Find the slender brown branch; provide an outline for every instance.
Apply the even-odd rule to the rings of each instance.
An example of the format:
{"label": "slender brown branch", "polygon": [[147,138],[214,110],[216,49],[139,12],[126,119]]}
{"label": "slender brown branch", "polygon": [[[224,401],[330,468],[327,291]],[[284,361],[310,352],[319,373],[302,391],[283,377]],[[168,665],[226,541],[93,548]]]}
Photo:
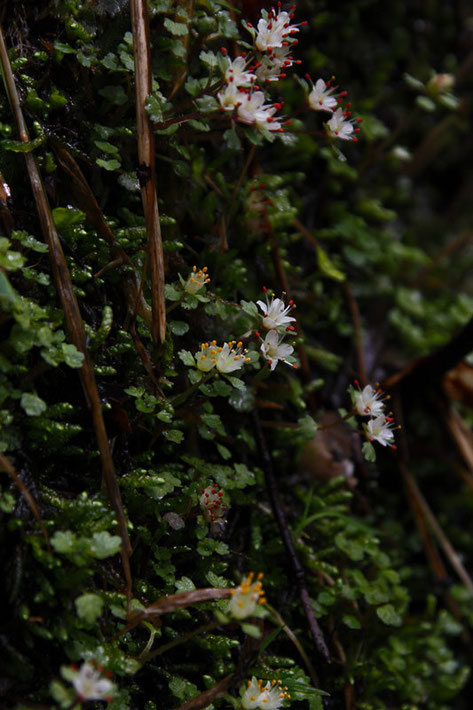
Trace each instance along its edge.
{"label": "slender brown branch", "polygon": [[136,97],[136,108],[139,164],[141,191],[148,238],[148,253],[151,276],[151,292],[153,319],[152,332],[154,340],[164,342],[166,333],[165,286],[164,259],[156,187],[155,156],[154,136],[149,118],[145,109],[145,103],[152,90],[152,80],[148,14],[146,0],[130,0],[134,49]]}
{"label": "slender brown branch", "polygon": [[362,387],[368,384],[368,379],[365,362],[362,331],[361,320],[359,309],[351,288],[346,280],[343,284],[352,320],[354,331],[354,341],[357,358],[357,362],[358,376]]}
{"label": "slender brown branch", "polygon": [[177,710],[200,710],[210,705],[215,699],[224,695],[229,688],[234,678],[234,674],[230,674],[222,679],[219,683],[183,704],[174,709]]}
{"label": "slender brown branch", "polygon": [[304,570],[296,552],[290,531],[282,508],[271,459],[258,414],[255,410],[253,416],[254,428],[262,463],[267,488],[273,512],[279,528],[281,535],[294,575],[299,591],[300,597],[313,639],[319,652],[326,662],[330,663],[330,654],[321,630],[315,617],[306,583]]}
{"label": "slender brown branch", "polygon": [[[78,304],[74,292],[71,277],[54,223],[34,154],[25,152],[26,165],[42,231],[49,249],[49,253],[54,280],[60,299],[70,340],[83,355],[84,359],[80,372],[82,386],[87,401],[91,409],[95,433],[101,456],[103,475],[109,498],[115,513],[122,542],[122,561],[126,582],[128,599],[131,595],[131,575],[129,561],[131,546],[128,535],[127,524],[122,505],[120,492],[117,482],[113,461],[110,450],[92,363],[87,350],[84,327]],[[2,31],[0,27],[0,54],[5,84],[17,125],[21,142],[29,142],[29,137],[22,111]]]}
{"label": "slender brown branch", "polygon": [[36,519],[44,537],[48,547],[50,549],[49,537],[34,499],[23,482],[19,477],[15,469],[8,459],[0,452],[0,470],[6,471],[22,494]]}

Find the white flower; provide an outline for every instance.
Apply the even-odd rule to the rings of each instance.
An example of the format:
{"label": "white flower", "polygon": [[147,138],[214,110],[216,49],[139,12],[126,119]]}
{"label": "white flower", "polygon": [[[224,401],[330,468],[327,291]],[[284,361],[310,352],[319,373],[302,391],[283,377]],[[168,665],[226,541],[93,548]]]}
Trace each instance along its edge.
{"label": "white flower", "polygon": [[258,22],[255,43],[256,48],[263,52],[290,42],[293,34],[296,34],[299,30],[297,26],[291,24],[294,14],[279,9],[277,15],[273,7],[267,15],[267,19],[263,16]]}
{"label": "white flower", "polygon": [[382,399],[382,394],[381,390],[376,390],[370,385],[366,385],[363,390],[358,390],[352,391],[352,398],[355,409],[358,414],[362,416],[370,416],[375,417],[383,413],[385,405]]}
{"label": "white flower", "polygon": [[365,425],[367,435],[370,441],[376,441],[383,446],[389,446],[393,447],[394,437],[392,429],[393,426],[391,418],[386,418],[382,413],[381,415],[368,421],[367,425]]}
{"label": "white flower", "polygon": [[[216,367],[219,372],[224,374],[229,373],[242,368],[245,363],[250,361],[250,358],[246,357],[247,350],[242,350],[242,342],[230,341],[217,349]],[[236,343],[236,348],[234,347]]]}
{"label": "white flower", "polygon": [[101,670],[95,670],[93,665],[89,663],[84,663],[72,681],[75,690],[78,696],[82,700],[106,700],[111,699],[115,691],[115,685],[109,680],[101,676]]}
{"label": "white flower", "polygon": [[243,710],[253,710],[257,708],[264,708],[267,710],[276,710],[282,706],[285,700],[290,698],[287,688],[282,686],[281,681],[268,681],[263,687],[263,681],[260,679],[258,680],[253,676],[241,698],[241,703]]}
{"label": "white flower", "polygon": [[209,372],[216,364],[218,352],[216,341],[215,340],[210,343],[202,343],[200,351],[195,356],[196,365],[199,370],[203,372]]}
{"label": "white flower", "polygon": [[295,60],[290,56],[291,46],[281,46],[273,49],[264,56],[261,61],[256,64],[256,78],[261,82],[268,82],[275,81],[286,76],[283,70],[290,68],[295,63],[300,63],[300,60]]}
{"label": "white flower", "polygon": [[262,91],[255,91],[247,94],[241,94],[242,98],[241,102],[238,106],[237,114],[241,122],[248,124],[255,124],[258,129],[265,129],[271,131],[283,131],[281,123],[273,118],[273,116],[280,104],[264,104],[265,97]]}
{"label": "white flower", "polygon": [[184,287],[185,291],[190,294],[194,294],[210,281],[210,279],[207,273],[207,266],[197,271],[197,267],[194,265],[191,273]]}
{"label": "white flower", "polygon": [[224,493],[219,489],[217,484],[214,484],[203,489],[202,490],[202,494],[199,500],[199,503],[201,507],[205,518],[211,522],[215,522],[221,519],[227,510],[227,506],[222,501]]}
{"label": "white flower", "polygon": [[227,84],[233,84],[236,86],[242,86],[251,85],[255,80],[255,75],[251,72],[246,70],[248,64],[246,59],[242,56],[238,56],[232,62],[229,57],[226,57],[228,65],[225,74],[225,80]]}
{"label": "white flower", "polygon": [[333,137],[339,138],[343,140],[348,140],[357,141],[357,138],[351,134],[359,132],[359,128],[354,128],[354,124],[361,122],[362,119],[358,119],[354,121],[350,119],[350,111],[344,111],[340,106],[333,114],[330,120],[325,125],[329,134]]}
{"label": "white flower", "polygon": [[220,103],[221,110],[229,111],[233,111],[246,98],[246,94],[241,92],[236,84],[232,83],[226,85],[225,89],[217,94],[217,97]]}
{"label": "white flower", "polygon": [[254,574],[252,571],[245,580],[236,588],[231,590],[231,598],[229,602],[227,610],[230,615],[237,619],[242,619],[254,614],[257,605],[266,603],[262,582],[263,574],[259,573],[255,582],[253,582]]}
{"label": "white flower", "polygon": [[256,301],[263,313],[262,325],[268,330],[275,329],[279,327],[285,326],[296,319],[287,315],[293,307],[293,303],[291,300],[287,307],[282,299],[271,297],[271,302],[268,301],[268,297],[266,294],[266,303],[262,301]]}
{"label": "white flower", "polygon": [[279,360],[283,361],[294,352],[294,348],[290,345],[282,343],[284,335],[279,334],[278,330],[270,330],[267,334],[261,346],[261,350],[265,359],[267,360],[272,372],[274,370]]}
{"label": "white flower", "polygon": [[308,97],[310,107],[314,110],[333,112],[338,103],[337,99],[331,95],[336,90],[323,80],[324,79],[319,78],[313,87]]}

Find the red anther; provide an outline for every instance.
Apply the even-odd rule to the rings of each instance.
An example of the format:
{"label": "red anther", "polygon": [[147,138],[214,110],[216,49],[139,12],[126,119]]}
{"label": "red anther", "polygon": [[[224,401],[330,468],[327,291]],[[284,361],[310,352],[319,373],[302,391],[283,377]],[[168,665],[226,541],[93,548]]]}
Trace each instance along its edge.
{"label": "red anther", "polygon": [[106,702],[111,702],[113,699],[113,697],[111,696],[106,696],[105,698]]}
{"label": "red anther", "polygon": [[391,445],[392,450],[397,450],[397,446],[395,445]]}
{"label": "red anther", "polygon": [[285,73],[281,73],[280,75],[279,73],[279,78],[286,78],[287,76],[287,74]]}
{"label": "red anther", "polygon": [[282,45],[285,46],[289,46],[289,43],[288,42],[284,42],[283,40]]}
{"label": "red anther", "polygon": [[208,248],[211,252],[212,251],[214,250],[214,246],[213,245],[209,245]]}
{"label": "red anther", "polygon": [[288,125],[287,126],[291,125],[291,120],[288,120],[284,122],[284,125]]}
{"label": "red anther", "polygon": [[229,79],[230,84],[232,81],[233,83],[234,78],[232,74]]}
{"label": "red anther", "polygon": [[353,137],[355,138],[352,138],[353,143],[354,142],[358,142],[358,138],[357,137]]}
{"label": "red anther", "polygon": [[359,387],[360,385],[359,381],[356,379],[355,378],[354,383],[355,385]]}
{"label": "red anther", "polygon": [[266,294],[267,290],[267,287],[264,286],[263,289],[263,290]]}
{"label": "red anther", "polygon": [[304,75],[307,80],[311,81],[311,78],[309,74],[307,73]]}
{"label": "red anther", "polygon": [[[268,205],[272,206],[274,204],[272,200],[268,199],[267,201]],[[265,213],[267,214],[267,212],[265,209]]]}
{"label": "red anther", "polygon": [[266,121],[270,123],[274,121],[274,118],[272,117],[267,117]]}
{"label": "red anther", "polygon": [[256,90],[260,90],[260,89],[259,85],[256,85],[255,83],[254,88]]}
{"label": "red anther", "polygon": [[348,93],[345,89],[344,91],[340,92],[340,96],[345,97],[346,97]]}
{"label": "red anther", "polygon": [[294,46],[298,45],[299,41],[300,40],[295,39],[293,42],[293,46]]}
{"label": "red anther", "polygon": [[219,109],[220,111],[224,111],[225,110],[223,106],[220,106]]}
{"label": "red anther", "polygon": [[266,189],[266,184],[264,183],[259,183],[258,187],[262,190]]}
{"label": "red anther", "polygon": [[269,30],[273,29],[271,28],[273,27],[272,22],[269,22],[267,26],[267,29]]}
{"label": "red anther", "polygon": [[357,128],[355,129],[354,130],[355,134],[356,133],[360,132],[360,130],[361,129]]}
{"label": "red anther", "polygon": [[292,299],[288,301],[288,305],[293,306],[294,302]]}
{"label": "red anther", "polygon": [[352,102],[347,102],[346,107],[348,109],[352,106]]}
{"label": "red anther", "polygon": [[206,493],[205,492],[205,488],[204,488],[201,490],[202,494]]}
{"label": "red anther", "polygon": [[74,664],[74,665],[71,666],[72,670],[77,671],[78,671],[78,666]]}
{"label": "red anther", "polygon": [[107,679],[108,678],[112,677],[112,672],[110,670],[106,670],[108,671],[105,671],[104,675]]}
{"label": "red anther", "polygon": [[302,60],[295,60],[294,63],[298,65],[302,64]]}
{"label": "red anther", "polygon": [[293,19],[295,15],[293,14],[295,13],[290,13],[289,16],[291,20]]}
{"label": "red anther", "polygon": [[262,66],[262,62],[260,61],[256,63],[255,67],[258,68]]}
{"label": "red anther", "polygon": [[100,673],[102,672],[104,667],[102,666],[104,665],[99,665],[97,669]]}
{"label": "red anther", "polygon": [[363,122],[363,118],[359,118],[355,120],[359,123],[362,123]]}
{"label": "red anther", "polygon": [[306,26],[308,25],[308,21],[304,21],[300,23],[300,26]]}
{"label": "red anther", "polygon": [[218,494],[219,497],[222,497],[223,496],[223,492],[221,490]]}
{"label": "red anther", "polygon": [[248,25],[246,26],[251,28],[254,26],[249,22],[245,23]]}
{"label": "red anther", "polygon": [[288,28],[290,25],[290,23],[288,22],[283,25],[284,28]]}
{"label": "red anther", "polygon": [[373,440],[372,436],[371,438],[370,436],[369,441],[372,442]]}
{"label": "red anther", "polygon": [[270,360],[268,359],[267,361],[270,366],[272,364],[272,360]]}
{"label": "red anther", "polygon": [[254,334],[256,338],[260,338],[261,336],[259,331],[254,331]]}
{"label": "red anther", "polygon": [[298,368],[299,370],[298,365],[295,364],[291,367],[293,367],[293,369],[297,370]]}
{"label": "red anther", "polygon": [[344,111],[344,116],[349,117],[347,118],[351,117],[352,113],[351,111],[346,111],[345,113]]}
{"label": "red anther", "polygon": [[209,497],[209,493],[205,493],[205,497],[208,498]]}
{"label": "red anther", "polygon": [[244,58],[246,58],[247,54],[248,53],[244,52],[240,55]]}
{"label": "red anther", "polygon": [[387,415],[386,420],[387,422],[391,423],[395,420],[394,419],[393,417],[388,417]]}
{"label": "red anther", "polygon": [[228,50],[224,47],[221,47],[221,52],[225,55],[229,54],[228,53]]}

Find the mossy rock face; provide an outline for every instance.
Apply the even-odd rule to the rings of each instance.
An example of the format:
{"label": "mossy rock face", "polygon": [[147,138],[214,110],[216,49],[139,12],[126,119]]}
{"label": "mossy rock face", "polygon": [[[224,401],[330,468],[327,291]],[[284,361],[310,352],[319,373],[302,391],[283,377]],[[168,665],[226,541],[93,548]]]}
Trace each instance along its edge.
{"label": "mossy rock face", "polygon": [[[5,594],[0,614],[0,706],[5,707],[101,707],[108,697],[112,710],[178,708],[270,707],[461,710],[469,707],[472,609],[471,485],[461,455],[468,455],[471,420],[467,325],[472,314],[469,180],[471,146],[468,59],[469,19],[450,3],[419,5],[356,0],[336,4],[306,0],[292,18],[245,3],[148,1],[151,89],[143,103],[146,119],[137,122],[135,86],[147,55],[133,50],[133,0],[45,0],[40,3],[6,3],[2,19],[10,66],[30,139],[20,141],[7,87],[0,95],[0,561],[5,573]],[[30,184],[32,159],[37,163],[64,261],[49,246]],[[312,111],[310,95],[319,77],[325,81],[325,98],[339,100],[347,141],[334,134],[331,111]],[[137,155],[147,120],[153,132],[155,172]],[[155,191],[160,219],[164,281],[157,265],[161,253],[148,211]],[[158,340],[157,292],[165,294],[166,336]],[[365,411],[356,404],[368,382],[375,388]],[[392,383],[391,401],[378,391],[378,379]],[[261,50],[264,27],[274,45],[271,51]],[[279,25],[305,21],[287,36]],[[449,375],[428,368],[448,360]],[[71,321],[73,294],[81,314]],[[444,360],[429,355],[445,345]],[[278,52],[286,63],[276,71]]]}

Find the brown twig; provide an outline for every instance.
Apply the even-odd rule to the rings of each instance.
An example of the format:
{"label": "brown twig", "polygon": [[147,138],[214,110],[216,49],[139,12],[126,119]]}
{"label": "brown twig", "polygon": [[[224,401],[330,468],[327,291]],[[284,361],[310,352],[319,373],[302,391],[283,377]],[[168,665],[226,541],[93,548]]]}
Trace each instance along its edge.
{"label": "brown twig", "polygon": [[151,294],[153,318],[152,327],[152,334],[155,341],[164,342],[166,333],[165,286],[164,259],[156,187],[155,156],[154,136],[149,118],[145,109],[145,103],[152,90],[152,79],[147,4],[145,0],[130,0],[133,36],[136,95],[136,108],[139,164],[142,199],[148,238],[148,254],[151,276]]}
{"label": "brown twig", "polygon": [[41,530],[47,544],[49,550],[50,550],[50,546],[48,534],[43,522],[35,501],[23,482],[19,477],[15,469],[8,459],[0,452],[0,470],[6,471],[22,494],[31,510]]}
{"label": "brown twig", "polygon": [[352,320],[354,331],[354,341],[357,359],[358,376],[362,387],[368,384],[368,379],[365,362],[361,321],[359,309],[351,288],[346,280],[343,284]]}
{"label": "brown twig", "polygon": [[221,696],[224,695],[229,688],[234,678],[234,674],[230,674],[222,679],[219,683],[183,704],[174,709],[177,710],[200,710],[212,704],[212,701]]}
{"label": "brown twig", "polygon": [[[84,326],[73,288],[72,282],[59,237],[54,224],[44,188],[33,152],[26,152],[25,159],[28,173],[42,231],[48,246],[53,276],[63,310],[67,329],[71,341],[84,356],[83,364],[80,370],[81,382],[86,399],[91,409],[95,433],[101,456],[103,475],[109,498],[115,513],[122,542],[121,556],[126,582],[128,599],[131,595],[131,574],[129,562],[131,547],[128,535],[127,524],[123,509],[102,412],[102,408],[95,380],[94,370],[86,346]],[[29,143],[29,137],[22,111],[2,31],[0,27],[0,54],[5,84],[17,125],[20,140],[25,143]]]}
{"label": "brown twig", "polygon": [[295,580],[299,589],[299,593],[312,637],[319,652],[328,664],[330,661],[330,654],[321,630],[315,617],[310,600],[310,595],[306,584],[304,570],[296,552],[282,507],[273,470],[272,462],[257,411],[253,411],[253,418],[255,433],[262,462],[262,466],[265,476],[266,485],[274,516],[277,522],[288,557],[294,573]]}

